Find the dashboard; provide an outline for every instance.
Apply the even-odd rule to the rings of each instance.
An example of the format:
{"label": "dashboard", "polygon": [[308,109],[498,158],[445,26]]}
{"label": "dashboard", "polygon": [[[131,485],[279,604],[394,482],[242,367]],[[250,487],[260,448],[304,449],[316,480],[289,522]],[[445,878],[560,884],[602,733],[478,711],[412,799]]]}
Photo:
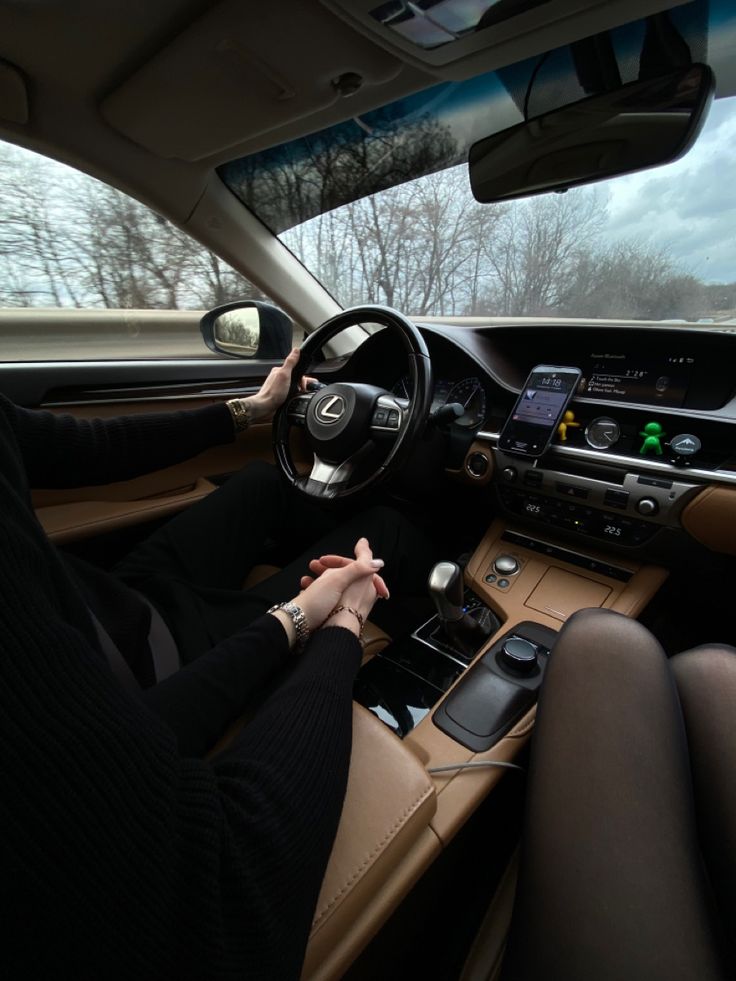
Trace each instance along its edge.
{"label": "dashboard", "polygon": [[[459,434],[451,443],[455,452],[459,441],[467,447],[464,476],[492,495],[490,505],[518,525],[582,543],[598,544],[642,558],[673,559],[692,538],[704,540],[691,517],[698,498],[698,518],[703,519],[707,488],[729,489],[725,511],[706,520],[736,522],[736,328],[613,324],[548,323],[534,325],[504,322],[476,326],[420,325],[430,352],[436,380],[431,412],[457,402],[463,413],[448,426]],[[540,364],[574,367],[581,372],[563,429],[558,430],[546,454],[534,460],[500,450],[498,437],[532,368]],[[378,333],[349,358],[364,378],[389,390],[400,399],[411,395],[401,353],[387,333]],[[479,453],[488,465],[477,467]],[[457,472],[457,460],[447,467]]]}

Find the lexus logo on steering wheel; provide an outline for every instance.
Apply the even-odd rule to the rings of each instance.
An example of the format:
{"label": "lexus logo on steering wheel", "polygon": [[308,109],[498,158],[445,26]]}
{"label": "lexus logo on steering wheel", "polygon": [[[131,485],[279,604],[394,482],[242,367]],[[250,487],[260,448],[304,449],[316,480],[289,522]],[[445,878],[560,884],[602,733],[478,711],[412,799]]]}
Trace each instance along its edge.
{"label": "lexus logo on steering wheel", "polygon": [[333,424],[339,421],[344,414],[346,407],[345,399],[339,395],[331,395],[322,399],[317,405],[315,410],[317,418],[322,422],[326,424]]}

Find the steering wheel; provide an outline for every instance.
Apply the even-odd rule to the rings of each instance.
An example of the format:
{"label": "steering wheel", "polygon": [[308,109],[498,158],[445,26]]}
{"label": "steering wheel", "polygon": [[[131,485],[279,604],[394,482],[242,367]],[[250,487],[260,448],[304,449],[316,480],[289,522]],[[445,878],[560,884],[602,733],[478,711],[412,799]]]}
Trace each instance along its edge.
{"label": "steering wheel", "polygon": [[[322,500],[341,499],[369,490],[399,469],[405,462],[428,416],[433,390],[431,363],[427,347],[417,327],[399,312],[388,307],[368,305],[346,309],[327,321],[311,334],[303,344],[299,361],[292,374],[292,388],[289,396],[273,418],[274,457],[290,484],[308,496]],[[344,328],[366,322],[382,324],[400,338],[407,356],[412,393],[410,399],[399,399],[383,388],[363,383],[341,382],[330,384],[312,393],[299,393],[297,386],[316,353]],[[315,462],[309,475],[300,475],[294,465],[289,445],[290,428],[302,427]],[[385,441],[388,445],[386,456],[373,472],[359,480],[355,476],[357,468]]]}

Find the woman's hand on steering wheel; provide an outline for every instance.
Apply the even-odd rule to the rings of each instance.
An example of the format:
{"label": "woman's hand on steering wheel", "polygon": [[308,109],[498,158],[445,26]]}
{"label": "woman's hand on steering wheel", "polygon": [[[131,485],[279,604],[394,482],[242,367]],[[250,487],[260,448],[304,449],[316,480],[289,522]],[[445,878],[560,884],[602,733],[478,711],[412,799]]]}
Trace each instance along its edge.
{"label": "woman's hand on steering wheel", "polygon": [[[250,417],[253,422],[261,422],[270,420],[276,411],[282,406],[290,392],[292,381],[292,374],[299,361],[300,352],[299,348],[294,348],[287,356],[280,366],[272,368],[258,392],[254,395],[247,398],[250,411]],[[304,375],[299,381],[298,386],[299,391],[305,392],[309,383],[315,380]]]}

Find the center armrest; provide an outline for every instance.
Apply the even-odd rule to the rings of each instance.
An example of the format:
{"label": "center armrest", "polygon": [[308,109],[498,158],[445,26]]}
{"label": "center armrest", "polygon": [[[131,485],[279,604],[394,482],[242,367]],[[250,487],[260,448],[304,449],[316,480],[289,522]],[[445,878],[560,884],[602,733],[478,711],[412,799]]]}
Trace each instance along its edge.
{"label": "center armrest", "polygon": [[[352,753],[346,796],[338,830],[317,904],[302,977],[308,979],[339,976],[335,971],[338,962],[349,956],[350,949],[362,947],[368,938],[364,935],[379,925],[365,922],[366,909],[375,907],[376,896],[389,886],[390,896],[383,896],[380,905],[384,913],[398,903],[427,863],[427,851],[438,849],[439,845],[429,825],[436,808],[436,795],[433,783],[419,760],[387,727],[361,706],[354,704]],[[406,862],[406,872],[396,881],[397,868]],[[424,835],[432,842],[421,842]]]}

